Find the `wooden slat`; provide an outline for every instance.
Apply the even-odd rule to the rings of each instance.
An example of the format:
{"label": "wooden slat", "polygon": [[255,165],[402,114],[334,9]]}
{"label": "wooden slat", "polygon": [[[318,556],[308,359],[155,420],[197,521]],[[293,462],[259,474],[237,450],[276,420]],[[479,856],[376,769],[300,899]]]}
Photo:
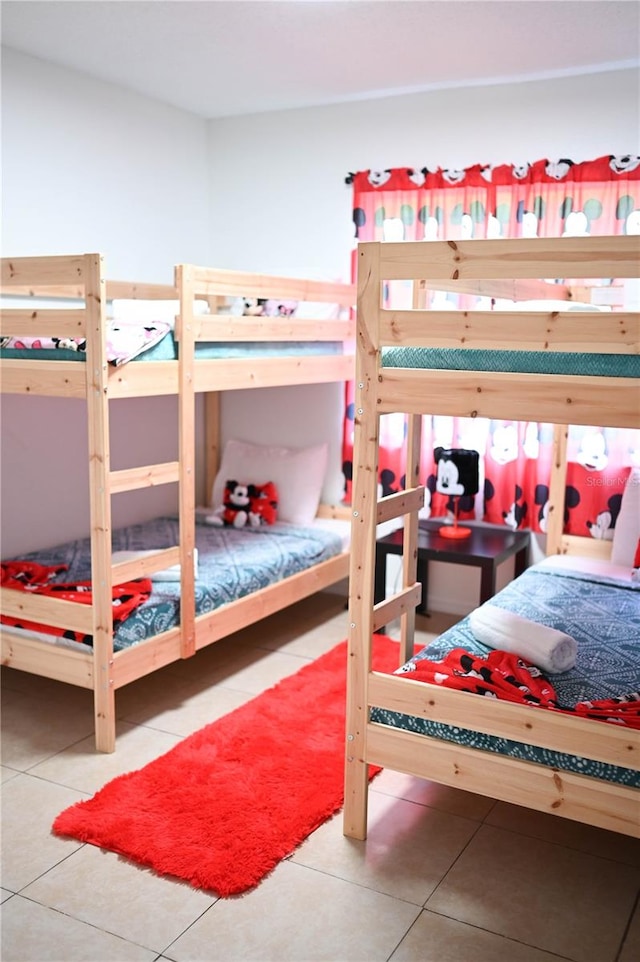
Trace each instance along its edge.
{"label": "wooden slat", "polygon": [[386,368],[381,371],[377,391],[377,404],[380,414],[398,412],[442,414],[457,416],[501,418],[507,410],[511,419],[587,425],[599,424],[633,428],[639,426],[640,398],[637,381],[631,378],[544,375],[434,370],[405,370]]}
{"label": "wooden slat", "polygon": [[0,359],[0,377],[3,393],[57,397],[86,398],[86,377],[84,361],[37,361]]}
{"label": "wooden slat", "polygon": [[92,634],[92,612],[90,606],[47,596],[6,588],[0,589],[1,606],[3,613],[13,618],[34,622],[39,624],[68,629],[86,634]]}
{"label": "wooden slat", "polygon": [[355,366],[354,356],[350,355],[305,355],[292,357],[269,357],[258,360],[249,358],[220,360],[215,362],[199,361],[195,369],[195,390],[200,391],[213,389],[228,390],[332,382],[353,379]]}
{"label": "wooden slat", "polygon": [[111,369],[109,376],[108,390],[110,398],[143,397],[174,395],[178,393],[178,365],[174,359],[164,361],[149,361],[131,362]]}
{"label": "wooden slat", "polygon": [[14,293],[17,287],[28,289],[42,285],[55,285],[60,288],[70,285],[77,290],[83,290],[82,286],[85,273],[85,255],[63,255],[57,256],[2,258],[0,264],[1,282],[2,288]]}
{"label": "wooden slat", "polygon": [[[321,354],[284,357],[196,360],[194,372],[196,392],[319,383],[332,383],[354,379],[355,357],[350,354]],[[83,361],[37,361],[0,359],[0,376],[4,393],[81,398],[85,396],[85,373]],[[178,392],[178,364],[174,361],[142,361],[108,368],[108,394],[110,398],[147,397],[172,395]]]}
{"label": "wooden slat", "polygon": [[176,483],[179,479],[179,461],[174,461],[161,464],[142,466],[134,468],[117,470],[110,473],[110,487],[112,494],[171,483]]}
{"label": "wooden slat", "polygon": [[629,312],[561,312],[425,311],[383,311],[381,315],[380,340],[383,345],[398,345],[409,344],[416,347],[433,347],[465,349],[499,349],[508,350],[632,354],[640,354],[640,314]]}
{"label": "wooden slat", "polygon": [[174,284],[143,283],[127,281],[106,280],[106,295],[108,300],[119,298],[119,299],[159,300],[157,299],[178,300],[178,292]]}
{"label": "wooden slat", "polygon": [[355,324],[351,321],[341,320],[329,321],[307,320],[300,318],[258,318],[229,315],[199,315],[194,318],[195,339],[199,341],[212,342],[275,341],[319,341],[319,342],[348,340],[355,336]]}
{"label": "wooden slat", "polygon": [[80,649],[74,650],[55,646],[50,643],[27,637],[12,630],[7,626],[3,626],[0,632],[2,659],[2,665],[89,689],[93,688],[93,655]]}
{"label": "wooden slat", "polygon": [[338,282],[334,283],[313,280],[207,268],[189,265],[194,280],[194,291],[196,295],[221,295],[231,297],[249,297],[331,303],[341,304],[345,306],[355,305],[356,299],[355,286]]}
{"label": "wooden slat", "polygon": [[[32,361],[20,359],[0,359],[0,373],[3,393],[61,397],[86,398],[86,373],[85,362],[81,357],[76,361]],[[150,361],[110,367],[108,371],[108,394],[110,398],[146,397],[176,394],[178,383],[177,363],[173,361]],[[209,366],[203,373],[203,380],[211,380],[216,374]]]}
{"label": "wooden slat", "polygon": [[182,629],[178,626],[139,643],[132,647],[114,653],[111,671],[114,691],[130,683],[179,660],[181,656],[180,642]]}
{"label": "wooden slat", "polygon": [[[194,371],[195,391],[228,390],[316,383],[331,383],[353,379],[355,364],[353,354],[286,357],[225,359],[196,361]],[[112,369],[109,380],[109,396],[113,398],[151,396],[176,394],[178,382],[177,364],[173,361],[150,361],[128,364]]]}
{"label": "wooden slat", "polygon": [[84,284],[80,283],[62,284],[54,284],[40,283],[34,286],[17,284],[7,286],[0,284],[0,294],[6,297],[41,299],[84,300],[85,293]]}
{"label": "wooden slat", "polygon": [[[141,283],[128,281],[106,280],[106,296],[108,300],[119,298],[147,300],[173,300],[178,298],[177,290],[173,285],[167,284]],[[25,284],[15,284],[11,283],[7,286],[2,285],[1,293],[11,297],[46,298],[84,299],[84,287],[82,283],[60,284],[41,283]]]}
{"label": "wooden slat", "polygon": [[[369,725],[367,729],[368,755],[372,763],[432,780],[464,790],[484,795],[640,838],[640,821],[637,814],[640,801],[640,790],[516,759],[440,741],[410,732],[379,725]],[[345,833],[359,838],[360,823],[358,817],[352,817],[345,825]]]}
{"label": "wooden slat", "polygon": [[[388,280],[421,278],[428,282],[446,279],[557,278],[580,278],[605,277],[625,278],[637,276],[640,253],[640,239],[635,236],[598,237],[535,238],[529,239],[430,242],[426,244],[380,243],[380,279]],[[359,256],[368,245],[359,244]]]}
{"label": "wooden slat", "polygon": [[85,312],[81,309],[76,310],[32,309],[3,309],[0,313],[0,336],[29,337],[46,336],[82,338],[84,334],[85,328]]}
{"label": "wooden slat", "polygon": [[612,547],[612,542],[600,539],[563,534],[560,539],[559,546],[557,553],[603,560],[610,560]]}
{"label": "wooden slat", "polygon": [[268,617],[278,611],[347,577],[349,568],[349,553],[342,553],[312,567],[249,595],[225,605],[208,616],[202,616],[197,619],[197,629],[196,644],[198,650],[249,625]]}

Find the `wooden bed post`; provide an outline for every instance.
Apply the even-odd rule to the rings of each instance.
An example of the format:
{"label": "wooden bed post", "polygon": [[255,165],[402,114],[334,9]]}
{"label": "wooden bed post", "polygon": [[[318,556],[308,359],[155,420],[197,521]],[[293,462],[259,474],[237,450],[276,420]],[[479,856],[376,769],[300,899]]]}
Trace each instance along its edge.
{"label": "wooden bed post", "polygon": [[205,422],[205,493],[208,504],[211,497],[213,485],[221,460],[221,392],[211,391],[205,394],[205,410],[204,414]]}
{"label": "wooden bed post", "polygon": [[[403,568],[403,587],[407,588],[415,584],[417,580],[418,528],[418,513],[412,512],[405,515],[404,525],[402,562]],[[421,446],[422,415],[408,415],[406,451],[405,490],[417,487],[419,480],[419,473]],[[401,616],[401,663],[406,662],[413,655],[416,611],[411,605]]]}
{"label": "wooden bed post", "polygon": [[106,351],[106,296],[102,256],[88,253],[84,258],[84,286],[86,317],[86,383],[89,457],[91,564],[93,590],[93,678],[96,748],[103,752],[113,752],[115,748],[115,695],[113,673],[113,622],[112,599],[110,447],[108,381],[108,365]]}
{"label": "wooden bed post", "polygon": [[195,290],[192,266],[180,264],[175,271],[175,282],[180,294],[178,391],[179,401],[179,520],[181,572],[180,616],[181,632],[181,658],[193,656],[196,650],[195,627],[195,577],[194,572],[195,534],[195,390],[194,378],[195,326],[194,310]]}
{"label": "wooden bed post", "polygon": [[553,424],[553,440],[552,459],[549,489],[549,509],[547,519],[546,554],[549,555],[562,553],[562,540],[564,528],[564,519],[567,460],[568,425]]}
{"label": "wooden bed post", "polygon": [[368,773],[365,738],[369,712],[366,700],[368,672],[371,666],[376,535],[379,419],[375,404],[365,398],[373,398],[377,385],[377,360],[378,348],[376,326],[381,287],[379,271],[379,251],[377,247],[359,247],[357,339],[366,348],[360,351],[356,368],[355,399],[352,513],[349,597],[349,630],[347,683],[344,832],[351,837],[365,839],[367,829]]}
{"label": "wooden bed post", "polygon": [[[415,488],[419,482],[419,474],[423,417],[419,415],[408,415],[406,446],[405,490]],[[405,588],[415,583],[417,579],[417,559],[418,517],[412,513],[406,515],[404,522],[402,563],[403,569],[403,587]],[[406,662],[413,654],[415,635],[415,608],[409,607],[401,618],[401,662]],[[425,280],[414,280],[413,284],[412,305],[414,310],[425,309],[428,301],[428,292]]]}

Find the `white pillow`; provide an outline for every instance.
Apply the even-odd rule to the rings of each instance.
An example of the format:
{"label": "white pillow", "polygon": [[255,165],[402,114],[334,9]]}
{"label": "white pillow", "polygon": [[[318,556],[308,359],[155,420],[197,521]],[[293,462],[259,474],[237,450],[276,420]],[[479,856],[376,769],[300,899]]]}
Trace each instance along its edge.
{"label": "white pillow", "polygon": [[259,485],[272,481],[276,486],[279,495],[278,520],[301,525],[311,524],[316,515],[327,467],[328,447],[327,443],[300,449],[258,445],[231,438],[225,446],[220,467],[213,484],[211,506],[215,511],[222,506],[225,482],[232,479],[244,484],[252,483]]}
{"label": "white pillow", "polygon": [[612,545],[611,560],[614,564],[632,567],[636,549],[640,535],[640,468],[633,468],[628,476],[623,493],[621,505],[614,529]]}
{"label": "white pillow", "polygon": [[306,302],[302,301],[297,305],[296,315],[300,318],[307,320],[332,320],[339,319],[340,313],[340,305],[336,303],[314,302]]}
{"label": "white pillow", "polygon": [[[180,312],[180,299],[171,300],[159,299],[155,300],[121,298],[113,300],[111,304],[111,315],[113,319],[121,322],[128,321],[132,323],[143,323],[153,321],[164,321],[170,324],[172,329],[174,328],[175,318]],[[209,306],[207,301],[200,299],[194,301],[194,314],[201,315],[209,312]]]}

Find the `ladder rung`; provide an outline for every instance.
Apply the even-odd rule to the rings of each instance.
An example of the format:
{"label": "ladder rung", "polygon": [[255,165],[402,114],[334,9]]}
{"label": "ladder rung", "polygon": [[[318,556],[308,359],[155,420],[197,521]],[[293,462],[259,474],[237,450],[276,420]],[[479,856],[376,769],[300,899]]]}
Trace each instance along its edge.
{"label": "ladder rung", "polygon": [[138,578],[148,576],[153,573],[180,563],[180,550],[177,546],[147,554],[142,554],[137,558],[117,563],[112,566],[112,577],[115,585]]}
{"label": "ladder rung", "polygon": [[177,482],[179,478],[179,462],[175,461],[154,465],[150,465],[109,472],[111,494],[164,484]]}
{"label": "ladder rung", "polygon": [[422,598],[422,585],[419,581],[404,589],[374,606],[373,613],[373,630],[375,631],[395,620],[408,611],[419,606]]}
{"label": "ladder rung", "polygon": [[387,496],[379,501],[377,507],[377,518],[376,523],[379,524],[400,517],[413,511],[418,511],[424,506],[425,490],[424,486],[421,485],[416,487],[398,492]]}

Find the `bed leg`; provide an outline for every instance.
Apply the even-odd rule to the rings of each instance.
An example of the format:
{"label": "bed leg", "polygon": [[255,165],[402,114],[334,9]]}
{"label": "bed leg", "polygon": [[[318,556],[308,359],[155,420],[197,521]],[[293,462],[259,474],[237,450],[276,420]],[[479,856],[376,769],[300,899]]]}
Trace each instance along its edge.
{"label": "bed leg", "polygon": [[115,752],[116,734],[115,693],[112,684],[107,684],[106,688],[97,687],[94,691],[94,708],[95,742],[96,751],[107,753]]}
{"label": "bed leg", "polygon": [[361,760],[347,754],[345,770],[345,799],[343,819],[343,834],[348,837],[363,840],[367,838],[368,785],[369,781],[368,772],[369,766]]}

